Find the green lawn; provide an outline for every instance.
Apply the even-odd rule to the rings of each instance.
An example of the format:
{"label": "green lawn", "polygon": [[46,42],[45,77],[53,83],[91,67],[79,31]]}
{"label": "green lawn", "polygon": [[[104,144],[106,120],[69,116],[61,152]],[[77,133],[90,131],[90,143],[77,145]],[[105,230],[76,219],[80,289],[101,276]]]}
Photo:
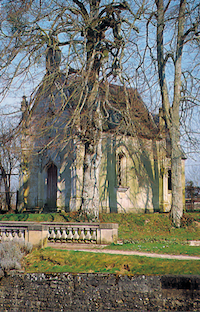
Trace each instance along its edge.
{"label": "green lawn", "polygon": [[[184,242],[190,240],[200,240],[200,213],[185,213],[182,226],[180,229],[173,227],[169,218],[168,214],[161,214],[157,213],[153,214],[118,214],[112,213],[110,214],[100,214],[100,222],[111,222],[119,224],[119,229],[118,233],[119,239],[126,243],[127,242],[161,242],[165,241],[178,242]],[[77,213],[66,213],[62,212],[60,213],[38,214],[22,213],[24,214],[10,214],[0,215],[0,221],[29,221],[40,222],[44,221],[55,222],[63,222],[78,221]]]}
{"label": "green lawn", "polygon": [[149,275],[177,274],[200,274],[200,261],[196,260],[191,261],[179,260],[170,260],[144,257],[132,256],[101,254],[97,254],[86,252],[58,250],[51,248],[43,248],[45,249],[35,250],[30,254],[26,256],[23,263],[25,268],[26,273],[37,272],[60,272],[83,273],[94,273],[98,272],[105,273],[123,274],[134,275],[140,274]]}
{"label": "green lawn", "polygon": [[170,220],[168,214],[162,214],[157,213],[153,214],[103,214],[100,219],[104,222],[114,222],[119,224],[118,237],[124,242],[161,242],[165,241],[178,242],[184,242],[190,240],[200,240],[200,213],[186,213],[184,216],[183,224],[180,229],[176,228],[172,225]]}
{"label": "green lawn", "polygon": [[[24,263],[27,272],[105,272],[121,274],[200,274],[200,261],[167,260],[142,257],[115,255],[86,253],[45,248],[40,250],[35,250],[25,258]],[[200,240],[200,213],[186,213],[183,219],[182,226],[179,230],[171,224],[168,214],[110,214],[100,214],[100,222],[112,222],[120,224],[118,233],[120,244],[112,244],[106,248],[122,250],[134,250],[146,252],[191,255],[200,255],[200,247],[193,247],[188,245],[186,241],[193,240]],[[0,215],[0,220],[33,221],[37,222],[46,221],[64,222],[71,221],[77,221],[77,214],[73,213],[28,214],[14,214]]]}
{"label": "green lawn", "polygon": [[147,252],[162,254],[181,255],[200,256],[200,246],[196,247],[197,246],[189,246],[188,244],[174,243],[164,241],[162,242],[157,242],[147,243],[143,242],[137,243],[129,243],[121,245],[117,244],[112,244],[105,248],[107,249],[118,250],[125,250]]}
{"label": "green lawn", "polygon": [[118,233],[121,244],[112,244],[106,248],[121,250],[132,250],[155,253],[162,253],[190,255],[195,255],[200,256],[200,247],[189,246],[186,241],[193,240],[200,240],[200,213],[186,213],[183,218],[182,227],[179,229],[174,227],[171,223],[168,214],[159,214],[154,214],[113,214],[105,214],[101,216],[103,222],[108,222],[112,221],[119,224],[119,229]]}
{"label": "green lawn", "polygon": [[[182,227],[179,229],[175,228],[171,223],[168,214],[161,214],[157,213],[153,214],[118,214],[113,213],[109,214],[100,214],[100,222],[108,222],[119,223],[118,235],[119,239],[125,244],[124,248],[129,248],[128,243],[153,243],[157,242],[163,244],[175,244],[179,243],[184,244],[189,240],[200,240],[200,213],[186,213],[183,218]],[[0,221],[29,221],[40,222],[44,221],[55,222],[68,222],[79,221],[76,213],[66,213],[62,212],[60,213],[38,214],[22,213],[24,214],[10,214],[0,215]]]}
{"label": "green lawn", "polygon": [[33,214],[29,213],[22,213],[20,214],[4,214],[0,215],[0,221],[17,221],[36,222],[62,222],[73,221],[73,214],[59,213],[40,213],[42,214],[37,213]]}

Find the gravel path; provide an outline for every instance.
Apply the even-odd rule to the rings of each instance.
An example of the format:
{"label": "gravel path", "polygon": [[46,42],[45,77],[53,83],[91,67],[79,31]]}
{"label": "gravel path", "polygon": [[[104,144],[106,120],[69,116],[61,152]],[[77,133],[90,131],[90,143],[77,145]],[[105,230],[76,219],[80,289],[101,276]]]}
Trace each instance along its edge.
{"label": "gravel path", "polygon": [[152,253],[135,251],[112,250],[108,249],[102,249],[106,246],[104,245],[79,244],[67,243],[48,243],[48,247],[56,248],[58,249],[71,250],[88,252],[95,253],[113,254],[120,255],[125,255],[142,256],[156,258],[168,259],[183,260],[200,260],[200,257],[196,256],[179,255],[161,254]]}

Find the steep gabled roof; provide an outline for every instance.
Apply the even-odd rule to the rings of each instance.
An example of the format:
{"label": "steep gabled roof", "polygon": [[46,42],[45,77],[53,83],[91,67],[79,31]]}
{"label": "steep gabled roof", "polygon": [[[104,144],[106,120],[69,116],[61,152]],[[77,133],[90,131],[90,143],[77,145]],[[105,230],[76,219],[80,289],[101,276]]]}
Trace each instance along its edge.
{"label": "steep gabled roof", "polygon": [[[102,103],[102,112],[104,116],[103,129],[106,132],[115,132],[120,134],[136,135],[150,139],[158,137],[159,129],[153,119],[137,90],[132,88],[124,88],[124,86],[109,84],[109,90],[108,97],[106,97],[106,85],[101,82],[99,89],[98,97]],[[80,76],[72,74],[66,78],[64,74],[58,72],[58,75],[52,78],[46,74],[34,98],[31,113],[33,115],[39,112],[42,117],[42,108],[45,114],[49,114],[49,108],[52,114],[61,110],[66,113],[67,110],[71,116],[72,115],[77,106],[81,91],[81,86],[83,82],[82,78]],[[53,108],[51,101],[52,101],[51,96],[57,98],[57,102]],[[63,91],[65,95],[63,99]],[[128,119],[128,123],[124,120]]]}
{"label": "steep gabled roof", "polygon": [[[109,84],[109,94],[108,98],[107,109],[110,110],[110,117],[108,121],[108,128],[112,128],[115,125],[121,123],[120,126],[122,132],[129,133],[130,135],[134,133],[137,135],[148,138],[153,138],[159,133],[159,129],[155,123],[152,116],[149,112],[141,97],[136,89],[130,88],[124,88],[124,86]],[[128,113],[130,122],[128,126],[128,130],[124,129],[127,125],[122,121],[124,119],[123,116],[127,116]],[[130,129],[131,126],[134,129]],[[101,92],[104,93],[104,90]]]}

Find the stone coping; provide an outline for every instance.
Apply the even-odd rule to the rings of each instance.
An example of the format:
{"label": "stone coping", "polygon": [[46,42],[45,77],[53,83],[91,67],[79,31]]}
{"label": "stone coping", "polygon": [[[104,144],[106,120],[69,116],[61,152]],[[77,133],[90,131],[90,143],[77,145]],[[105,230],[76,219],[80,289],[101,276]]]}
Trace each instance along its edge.
{"label": "stone coping", "polygon": [[92,223],[86,222],[88,223],[82,222],[45,222],[19,221],[0,221],[0,227],[3,226],[15,226],[13,227],[20,226],[27,227],[29,228],[34,227],[39,229],[40,227],[57,226],[69,226],[86,227],[90,227],[90,228],[94,227],[102,229],[118,229],[118,224],[116,223]]}
{"label": "stone coping", "polygon": [[116,223],[96,223],[90,222],[92,223],[86,222],[88,223],[84,222],[42,222],[42,224],[47,225],[64,226],[68,225],[71,226],[89,227],[97,227],[101,229],[118,229],[118,224]]}
{"label": "stone coping", "polygon": [[48,225],[45,225],[41,223],[30,222],[16,221],[1,221],[0,224],[0,229],[3,228],[18,229],[16,228],[24,229],[40,231],[49,229],[48,228]]}

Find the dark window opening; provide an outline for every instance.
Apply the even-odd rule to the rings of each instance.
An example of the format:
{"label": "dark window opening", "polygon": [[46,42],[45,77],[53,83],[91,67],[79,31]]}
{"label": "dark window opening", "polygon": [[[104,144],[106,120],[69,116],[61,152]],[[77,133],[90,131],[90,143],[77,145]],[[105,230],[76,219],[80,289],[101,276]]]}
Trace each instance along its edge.
{"label": "dark window opening", "polygon": [[171,191],[172,189],[172,180],[171,173],[171,169],[168,169],[168,190]]}
{"label": "dark window opening", "polygon": [[53,164],[52,164],[48,167],[47,172],[47,204],[49,208],[54,208],[56,207],[57,197],[57,167]]}
{"label": "dark window opening", "polygon": [[123,164],[124,155],[121,152],[118,156],[117,163],[117,178],[118,186],[122,186],[124,181],[123,176],[124,171]]}

